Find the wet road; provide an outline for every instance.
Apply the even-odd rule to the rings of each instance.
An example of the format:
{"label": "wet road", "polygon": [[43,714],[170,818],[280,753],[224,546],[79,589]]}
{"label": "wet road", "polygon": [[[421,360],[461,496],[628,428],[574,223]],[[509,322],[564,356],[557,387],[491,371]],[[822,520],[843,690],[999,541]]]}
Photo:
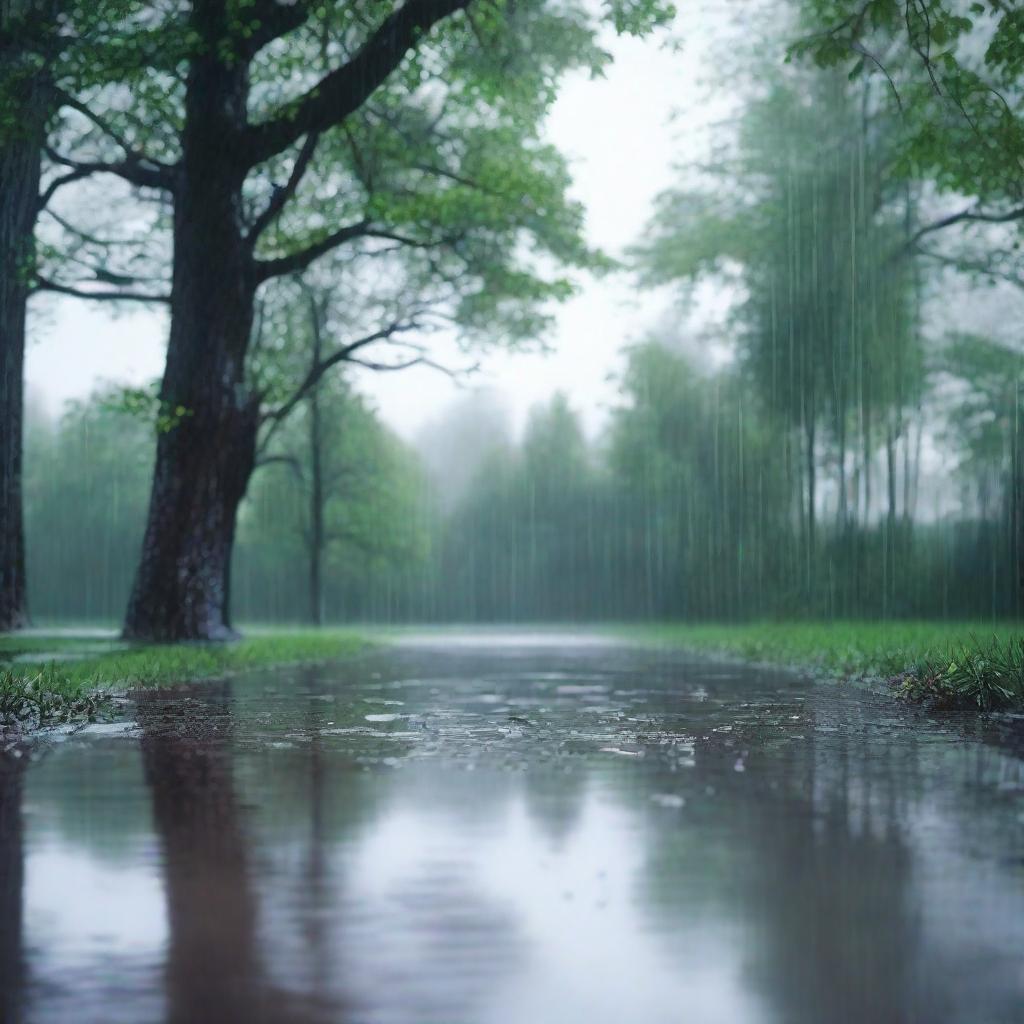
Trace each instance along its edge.
{"label": "wet road", "polygon": [[959,729],[855,689],[574,637],[429,636],[334,667],[280,671],[134,697],[124,709],[130,721],[88,728],[32,756],[6,756],[0,767],[0,1020],[15,1022],[226,1024],[232,1022],[392,1024],[886,1024],[892,1022],[995,1024],[1024,1021],[1024,768],[1010,748],[963,737]]}

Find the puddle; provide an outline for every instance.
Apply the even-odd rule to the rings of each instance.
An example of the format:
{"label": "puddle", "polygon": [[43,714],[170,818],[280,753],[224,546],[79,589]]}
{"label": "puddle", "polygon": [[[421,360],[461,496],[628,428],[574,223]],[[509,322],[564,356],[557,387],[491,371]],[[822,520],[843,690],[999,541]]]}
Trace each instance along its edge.
{"label": "puddle", "polygon": [[982,744],[873,695],[753,669],[729,670],[583,639],[504,634],[403,641],[349,665],[258,673],[171,692],[146,691],[123,702],[127,722],[87,726],[32,757],[0,756],[0,980],[8,1018],[23,1024],[219,1024],[230,1021],[282,1024],[680,1024],[899,1024],[1006,1024],[1021,1019],[1024,933],[1024,770],[1013,750]]}

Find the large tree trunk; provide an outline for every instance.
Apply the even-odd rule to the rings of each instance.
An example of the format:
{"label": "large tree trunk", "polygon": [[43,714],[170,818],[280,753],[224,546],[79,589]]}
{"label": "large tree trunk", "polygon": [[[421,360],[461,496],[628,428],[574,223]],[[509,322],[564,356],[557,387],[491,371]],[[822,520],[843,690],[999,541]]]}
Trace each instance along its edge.
{"label": "large tree trunk", "polygon": [[[41,151],[45,140],[46,104],[42,75],[20,76],[16,84],[9,84],[4,99],[14,92],[17,124],[5,129],[0,144],[0,631],[17,628],[26,622],[26,580],[22,498],[23,376],[27,303],[34,259],[34,233],[40,189]],[[0,45],[0,66],[18,76],[16,44]],[[0,30],[8,28],[10,8],[0,2]]]}
{"label": "large tree trunk", "polygon": [[[187,83],[182,165],[175,192],[174,249],[170,337],[161,393],[161,425],[143,550],[126,617],[124,635],[147,640],[224,639],[232,636],[228,606],[228,581],[237,513],[254,466],[260,401],[246,386],[245,361],[253,319],[256,284],[244,231],[241,196],[244,168],[232,159],[238,131],[244,124],[248,83],[243,63],[223,64],[217,48],[211,47],[209,56],[194,60]],[[222,4],[196,5],[199,32],[217,39],[222,27],[202,20],[223,17]]]}

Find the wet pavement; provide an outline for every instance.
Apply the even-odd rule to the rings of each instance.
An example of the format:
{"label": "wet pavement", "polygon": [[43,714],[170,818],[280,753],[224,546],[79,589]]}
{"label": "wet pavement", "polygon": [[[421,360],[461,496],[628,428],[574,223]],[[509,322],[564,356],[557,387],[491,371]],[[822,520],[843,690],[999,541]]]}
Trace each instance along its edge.
{"label": "wet pavement", "polygon": [[275,671],[132,697],[123,722],[92,726],[0,762],[0,1019],[6,1022],[364,1024],[888,1024],[1007,1024],[1024,1021],[1024,764],[1012,744],[994,743],[860,689],[571,636],[504,634],[409,638],[340,666]]}

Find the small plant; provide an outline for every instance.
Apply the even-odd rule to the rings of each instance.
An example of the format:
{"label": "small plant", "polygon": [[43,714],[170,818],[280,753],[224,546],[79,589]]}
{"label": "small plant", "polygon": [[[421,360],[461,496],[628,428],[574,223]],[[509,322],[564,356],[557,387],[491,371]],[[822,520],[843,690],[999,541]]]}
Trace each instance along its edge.
{"label": "small plant", "polygon": [[971,641],[954,644],[944,655],[924,658],[912,669],[904,673],[895,680],[901,694],[911,700],[953,705],[971,705],[983,710],[995,710],[1024,702],[1024,638],[992,639],[985,644],[972,636]]}
{"label": "small plant", "polygon": [[106,695],[93,689],[86,688],[58,672],[51,664],[33,675],[21,674],[10,668],[0,668],[0,729],[27,729],[79,720],[92,721],[106,699]]}

